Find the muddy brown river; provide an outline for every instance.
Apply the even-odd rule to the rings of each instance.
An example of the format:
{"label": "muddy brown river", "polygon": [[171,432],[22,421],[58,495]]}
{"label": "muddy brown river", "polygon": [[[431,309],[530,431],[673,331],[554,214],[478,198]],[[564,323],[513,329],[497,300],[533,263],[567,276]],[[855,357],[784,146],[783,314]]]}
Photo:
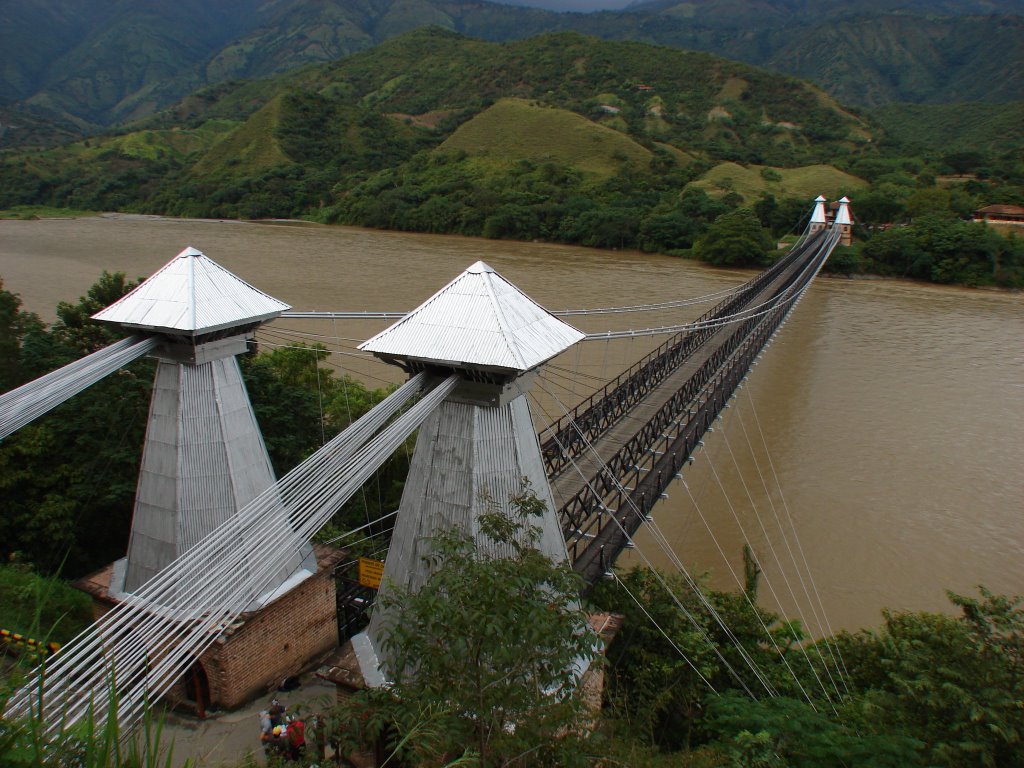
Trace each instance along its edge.
{"label": "muddy brown river", "polygon": [[[761,602],[824,630],[811,605],[823,604],[831,629],[875,626],[881,609],[945,610],[945,589],[969,591],[978,583],[1003,593],[1024,591],[1024,295],[882,281],[818,278],[776,337],[693,463],[654,510],[654,523],[683,563],[721,588],[734,587],[744,541],[749,541],[765,570]],[[549,309],[619,306],[701,296],[735,286],[750,276],[665,257],[559,246],[379,232],[349,228],[112,216],[88,219],[0,221],[0,274],[7,288],[22,295],[25,307],[52,321],[56,301],[77,299],[105,268],[144,277],[190,244],[259,288],[301,310],[410,310],[474,261],[483,259]],[[626,342],[588,342],[560,357],[541,377],[534,406],[539,427],[663,339],[646,337]],[[278,321],[260,337],[264,345],[320,341],[332,349],[331,366],[376,384],[400,379],[397,371],[361,356],[354,345],[385,326],[378,321]],[[667,311],[585,317],[573,322],[586,331],[659,326],[694,318],[711,306],[703,304]],[[671,569],[666,552],[647,531],[624,562],[648,560]]]}

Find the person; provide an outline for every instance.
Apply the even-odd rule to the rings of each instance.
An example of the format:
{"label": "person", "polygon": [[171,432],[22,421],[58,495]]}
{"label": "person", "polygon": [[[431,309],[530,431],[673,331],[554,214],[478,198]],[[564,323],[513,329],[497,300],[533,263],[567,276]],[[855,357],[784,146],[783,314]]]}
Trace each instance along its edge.
{"label": "person", "polygon": [[306,743],[305,740],[305,723],[300,719],[296,718],[292,718],[288,723],[284,739],[287,752],[288,759],[294,761],[299,761],[304,755]]}
{"label": "person", "polygon": [[263,745],[265,754],[267,758],[272,757],[275,753],[280,754],[286,753],[288,745],[284,736],[285,730],[285,726],[278,725],[273,727],[269,732],[261,733],[261,741]]}
{"label": "person", "polygon": [[284,723],[286,708],[278,699],[274,698],[270,704],[269,713],[270,721],[273,726],[283,725]]}
{"label": "person", "polygon": [[272,724],[268,710],[263,710],[258,713],[260,725],[260,741],[264,748],[265,753],[269,756],[270,742],[272,735],[273,724]]}
{"label": "person", "polygon": [[258,713],[261,733],[265,734],[270,732],[273,726],[268,710],[263,710]]}

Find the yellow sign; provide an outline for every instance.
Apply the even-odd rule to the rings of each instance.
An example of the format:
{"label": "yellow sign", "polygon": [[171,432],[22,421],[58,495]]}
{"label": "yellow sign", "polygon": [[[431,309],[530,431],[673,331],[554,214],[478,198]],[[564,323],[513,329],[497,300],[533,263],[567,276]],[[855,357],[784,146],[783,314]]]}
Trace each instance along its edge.
{"label": "yellow sign", "polygon": [[376,560],[360,557],[359,560],[359,583],[363,586],[375,589],[379,589],[384,570],[384,563]]}

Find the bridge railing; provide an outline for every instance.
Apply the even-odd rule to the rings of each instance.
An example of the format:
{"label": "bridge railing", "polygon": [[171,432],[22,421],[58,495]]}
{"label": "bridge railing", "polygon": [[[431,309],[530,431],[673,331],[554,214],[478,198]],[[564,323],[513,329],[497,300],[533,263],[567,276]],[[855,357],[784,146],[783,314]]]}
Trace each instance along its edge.
{"label": "bridge railing", "polygon": [[677,333],[661,345],[556,421],[541,433],[541,448],[548,477],[557,475],[585,450],[585,446],[616,424],[627,412],[667,378],[689,357],[719,330],[712,325],[715,321],[732,314],[750,302],[753,297],[804,254],[820,238],[813,238],[803,242],[775,264],[748,282],[737,292],[699,317],[693,324],[712,324],[695,330]]}
{"label": "bridge railing", "polygon": [[785,319],[795,300],[820,267],[832,248],[826,246],[817,254],[808,268],[798,269],[778,289],[777,296],[784,299],[766,314],[745,320],[686,382],[608,461],[603,468],[566,503],[559,512],[570,558],[576,570],[591,584],[609,569],[666,488],[678,474],[746,374],[752,361]]}

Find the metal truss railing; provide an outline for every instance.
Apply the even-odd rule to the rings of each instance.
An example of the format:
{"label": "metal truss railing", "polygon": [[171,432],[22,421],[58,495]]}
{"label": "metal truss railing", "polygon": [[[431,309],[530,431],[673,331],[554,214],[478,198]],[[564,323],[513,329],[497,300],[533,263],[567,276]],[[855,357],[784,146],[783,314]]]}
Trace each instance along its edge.
{"label": "metal truss railing", "polygon": [[704,344],[718,332],[715,321],[735,314],[743,309],[770,283],[805,256],[807,250],[813,249],[818,240],[816,236],[748,282],[742,289],[697,319],[694,324],[708,323],[708,327],[676,334],[543,431],[541,441],[542,454],[548,476],[553,477],[565,470],[585,449],[586,445],[598,439],[616,424],[634,407],[670,376]]}
{"label": "metal truss railing", "polygon": [[[775,291],[776,306],[766,313],[742,322],[717,349],[710,353],[698,369],[662,406],[558,512],[570,559],[574,567],[590,585],[607,572],[668,486],[677,476],[747,373],[752,362],[785,319],[796,298],[818,271],[790,262],[793,270]],[[810,262],[817,260],[823,263],[829,252],[820,250]]]}

